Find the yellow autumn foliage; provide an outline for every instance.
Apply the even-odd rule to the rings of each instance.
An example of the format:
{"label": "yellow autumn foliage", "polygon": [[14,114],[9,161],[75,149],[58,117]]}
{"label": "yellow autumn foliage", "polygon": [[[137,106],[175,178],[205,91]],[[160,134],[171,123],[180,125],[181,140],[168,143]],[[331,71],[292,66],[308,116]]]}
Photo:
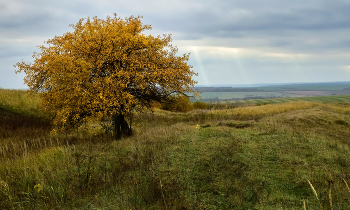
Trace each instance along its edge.
{"label": "yellow autumn foliage", "polygon": [[46,41],[46,45],[40,46],[40,52],[33,55],[34,63],[18,62],[15,66],[18,72],[25,72],[26,76],[24,80],[32,91],[41,92],[43,108],[56,112],[56,118],[55,123],[60,127],[70,127],[76,125],[87,116],[96,115],[100,116],[123,115],[138,106],[151,107],[152,103],[167,100],[170,95],[174,93],[180,94],[192,91],[193,86],[196,82],[191,78],[196,74],[187,63],[190,54],[177,55],[178,49],[171,44],[171,35],[156,36],[146,35],[142,32],[151,29],[151,25],[144,25],[141,21],[141,17],[131,17],[122,19],[115,15],[104,19],[92,18],[82,19],[76,24],[72,24],[73,31],[55,37]]}

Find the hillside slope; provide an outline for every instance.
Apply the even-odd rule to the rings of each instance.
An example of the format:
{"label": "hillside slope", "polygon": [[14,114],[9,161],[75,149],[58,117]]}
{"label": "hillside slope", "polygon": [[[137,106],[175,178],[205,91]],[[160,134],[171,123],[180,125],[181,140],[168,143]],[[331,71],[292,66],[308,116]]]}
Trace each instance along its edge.
{"label": "hillside slope", "polygon": [[289,102],[289,103],[242,107],[216,110],[195,110],[188,113],[173,113],[161,110],[136,114],[133,122],[134,136],[119,141],[115,141],[106,136],[101,128],[88,126],[79,128],[79,130],[60,134],[50,134],[50,127],[43,121],[34,122],[36,118],[26,117],[0,108],[0,121],[7,127],[0,130],[0,209],[7,209],[304,209],[350,209],[350,190],[348,186],[350,175],[349,137],[350,111],[348,104],[305,102]]}

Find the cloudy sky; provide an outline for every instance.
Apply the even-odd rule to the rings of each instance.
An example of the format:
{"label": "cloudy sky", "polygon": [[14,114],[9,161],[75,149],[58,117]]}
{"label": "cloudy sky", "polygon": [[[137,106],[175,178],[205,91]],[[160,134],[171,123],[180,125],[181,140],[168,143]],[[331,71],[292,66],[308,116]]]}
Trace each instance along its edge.
{"label": "cloudy sky", "polygon": [[47,40],[71,30],[69,24],[77,23],[80,18],[93,17],[103,18],[116,12],[120,17],[143,16],[143,23],[152,25],[153,29],[147,33],[158,35],[171,33],[173,38],[173,44],[179,48],[179,54],[191,52],[189,63],[200,76],[195,77],[199,85],[237,85],[262,83],[317,82],[350,81],[350,0],[296,0],[292,1],[284,0],[146,0],[62,0],[58,1],[40,0],[0,0],[0,88],[27,88],[23,83],[23,74],[15,74],[14,64],[22,60],[32,62],[32,55],[34,51],[38,51],[37,45],[42,45]]}

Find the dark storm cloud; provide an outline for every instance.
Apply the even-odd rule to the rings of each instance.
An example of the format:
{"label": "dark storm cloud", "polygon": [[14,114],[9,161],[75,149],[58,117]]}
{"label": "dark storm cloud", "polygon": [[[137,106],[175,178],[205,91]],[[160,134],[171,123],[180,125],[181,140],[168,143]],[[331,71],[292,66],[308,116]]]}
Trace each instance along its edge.
{"label": "dark storm cloud", "polygon": [[[350,5],[330,6],[325,4],[316,8],[311,8],[285,9],[284,11],[277,7],[268,11],[261,11],[257,8],[237,8],[232,6],[232,11],[228,12],[224,9],[220,12],[216,12],[209,10],[201,11],[196,13],[188,14],[188,16],[175,18],[171,17],[161,20],[163,27],[183,32],[209,35],[221,37],[242,32],[263,32],[267,33],[271,30],[271,34],[278,33],[283,36],[283,30],[296,30],[319,31],[341,29],[350,27]],[[267,0],[262,2],[269,4]]]}
{"label": "dark storm cloud", "polygon": [[[216,9],[211,9],[208,7],[183,15],[167,17],[155,21],[160,28],[174,31],[174,38],[189,40],[203,39],[203,37],[212,37],[213,39],[230,38],[237,40],[227,44],[229,45],[235,45],[242,40],[249,38],[258,39],[264,39],[266,44],[276,47],[282,47],[299,50],[307,49],[314,44],[305,42],[316,37],[322,37],[323,41],[317,43],[317,47],[328,48],[333,48],[338,45],[344,48],[350,48],[346,37],[341,37],[342,32],[348,34],[350,30],[350,4],[346,2],[312,1],[290,1],[289,5],[286,1],[279,2],[273,1],[232,1],[228,2],[218,1]],[[251,42],[252,45],[260,44]],[[340,39],[336,39],[340,35]]]}
{"label": "dark storm cloud", "polygon": [[92,16],[90,12],[94,10],[94,6],[87,2],[83,3],[80,1],[23,1],[14,0],[7,3],[3,3],[0,7],[0,35],[5,34],[16,34],[16,36],[29,36],[33,35],[40,36],[51,35],[49,36],[60,35],[70,29],[68,24],[74,24],[81,18],[87,17],[88,15]]}

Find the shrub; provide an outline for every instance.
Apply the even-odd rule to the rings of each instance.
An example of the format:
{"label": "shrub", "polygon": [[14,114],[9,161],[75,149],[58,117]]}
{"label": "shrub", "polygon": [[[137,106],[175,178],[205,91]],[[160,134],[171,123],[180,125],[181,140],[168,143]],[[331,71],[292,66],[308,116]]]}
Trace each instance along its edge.
{"label": "shrub", "polygon": [[193,110],[193,106],[191,102],[190,101],[189,97],[185,96],[173,96],[172,100],[168,102],[164,102],[161,107],[161,109],[170,111],[175,112],[187,112]]}
{"label": "shrub", "polygon": [[154,101],[155,102],[151,102],[150,104],[152,108],[161,108],[162,106],[162,104],[158,102]]}
{"label": "shrub", "polygon": [[208,104],[204,102],[201,102],[197,101],[192,104],[194,109],[209,109],[209,104]]}

